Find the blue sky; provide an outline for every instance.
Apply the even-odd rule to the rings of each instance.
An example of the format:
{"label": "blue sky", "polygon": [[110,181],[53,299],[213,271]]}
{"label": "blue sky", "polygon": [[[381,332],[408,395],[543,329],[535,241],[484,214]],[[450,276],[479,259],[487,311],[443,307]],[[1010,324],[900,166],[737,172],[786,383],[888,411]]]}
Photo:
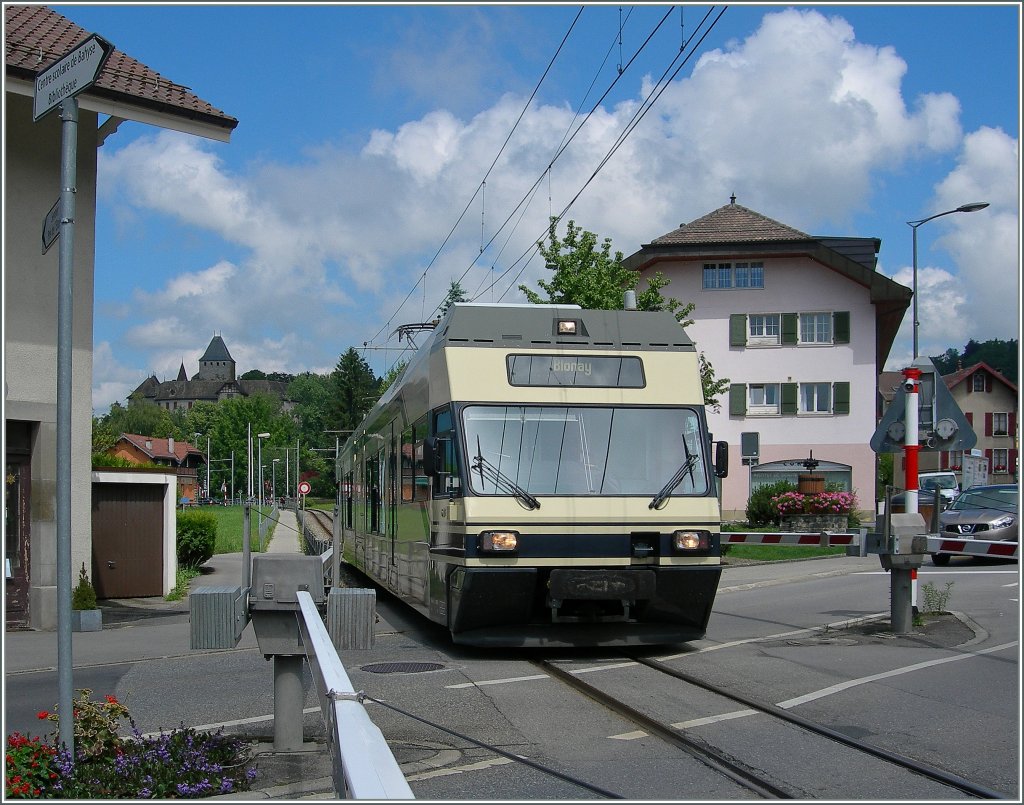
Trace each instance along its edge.
{"label": "blue sky", "polygon": [[[402,357],[396,327],[430,319],[454,278],[477,301],[525,302],[517,287],[548,275],[529,247],[544,234],[549,213],[565,215],[630,255],[643,244],[736,198],[738,203],[810,234],[880,237],[879,271],[911,286],[911,221],[978,200],[992,205],[982,212],[944,216],[918,229],[920,354],[933,354],[977,340],[1019,338],[1019,233],[1020,5],[746,5],[720,6],[621,6],[615,5],[118,5],[53,5],[54,9],[241,121],[228,145],[126,123],[100,150],[93,406],[100,414],[150,374],[172,379],[183,361],[190,376],[213,334],[221,333],[241,370],[328,372],[350,345],[359,348],[378,375]],[[586,184],[666,68],[673,72],[683,39],[689,59],[593,180]],[[907,366],[912,352],[909,313],[886,368]],[[597,107],[553,164],[559,145]]]}

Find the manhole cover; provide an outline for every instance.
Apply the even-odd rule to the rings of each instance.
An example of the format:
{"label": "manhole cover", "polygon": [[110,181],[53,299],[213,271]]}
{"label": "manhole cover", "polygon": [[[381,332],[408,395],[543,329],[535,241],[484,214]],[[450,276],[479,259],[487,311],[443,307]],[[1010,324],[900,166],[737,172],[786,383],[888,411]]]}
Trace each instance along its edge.
{"label": "manhole cover", "polygon": [[444,668],[443,664],[427,662],[395,662],[391,663],[378,663],[360,667],[362,670],[373,673],[385,674],[392,673],[414,673],[438,670]]}

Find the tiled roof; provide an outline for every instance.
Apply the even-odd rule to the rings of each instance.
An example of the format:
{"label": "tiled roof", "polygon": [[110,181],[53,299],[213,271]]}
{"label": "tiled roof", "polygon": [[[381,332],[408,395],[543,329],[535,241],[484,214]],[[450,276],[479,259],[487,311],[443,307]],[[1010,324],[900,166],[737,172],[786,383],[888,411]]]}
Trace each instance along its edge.
{"label": "tiled roof", "polygon": [[811,236],[735,203],[734,196],[732,202],[672,231],[653,240],[651,245],[692,244],[742,242],[807,240]]}
{"label": "tiled roof", "polygon": [[221,336],[217,335],[213,337],[204,354],[199,360],[200,362],[219,361],[233,361],[226,345]]}
{"label": "tiled roof", "polygon": [[[159,110],[165,113],[200,121],[229,130],[234,129],[239,121],[197,96],[188,88],[170,80],[115,47],[96,81],[85,93]],[[32,80],[40,72],[67,54],[91,33],[46,6],[4,5],[4,35],[6,70],[7,76]]]}
{"label": "tiled roof", "polygon": [[169,440],[165,438],[153,437],[135,434],[122,433],[120,438],[126,440],[144,453],[155,459],[173,460],[179,464],[183,463],[189,454],[193,454],[201,457],[204,453],[187,442],[175,441],[173,447],[173,452],[169,447]]}
{"label": "tiled roof", "polygon": [[959,384],[980,370],[985,370],[998,380],[1004,384],[1014,392],[1018,391],[1016,385],[1006,378],[1002,373],[983,362],[979,362],[969,367],[960,369],[952,374],[942,376],[948,388],[952,389]]}

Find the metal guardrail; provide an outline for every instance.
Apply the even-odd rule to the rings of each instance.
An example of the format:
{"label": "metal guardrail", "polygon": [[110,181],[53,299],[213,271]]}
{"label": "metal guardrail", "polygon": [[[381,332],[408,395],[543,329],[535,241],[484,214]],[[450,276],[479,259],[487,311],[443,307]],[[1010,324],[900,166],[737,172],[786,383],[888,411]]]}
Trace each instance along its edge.
{"label": "metal guardrail", "polygon": [[301,590],[296,593],[300,609],[296,615],[307,659],[318,695],[332,759],[332,773],[336,795],[348,799],[415,799],[402,771],[381,732],[371,720],[362,703],[362,694],[355,692],[311,595]]}

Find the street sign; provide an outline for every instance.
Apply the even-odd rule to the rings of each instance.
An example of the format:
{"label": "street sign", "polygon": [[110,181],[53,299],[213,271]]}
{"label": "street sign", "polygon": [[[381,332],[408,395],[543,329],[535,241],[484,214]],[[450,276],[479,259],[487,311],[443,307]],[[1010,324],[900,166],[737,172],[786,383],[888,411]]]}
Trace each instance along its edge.
{"label": "street sign", "polygon": [[[977,435],[954,399],[931,360],[927,358],[919,358],[911,365],[921,370],[922,375],[918,397],[920,452],[953,451],[969,451],[977,442]],[[904,450],[904,438],[906,430],[906,384],[901,382],[894,397],[878,425],[870,441],[870,448],[877,453],[896,453]]]}
{"label": "street sign", "polygon": [[109,42],[94,33],[61,59],[37,75],[35,79],[33,106],[33,122],[37,121],[65,100],[74,97],[85,90],[93,84],[113,48]]}
{"label": "street sign", "polygon": [[61,217],[60,212],[61,200],[59,197],[44,218],[42,232],[42,252],[44,255],[60,234]]}
{"label": "street sign", "polygon": [[311,486],[308,482],[304,481],[298,485],[298,490],[301,495],[308,495],[311,490]]}

